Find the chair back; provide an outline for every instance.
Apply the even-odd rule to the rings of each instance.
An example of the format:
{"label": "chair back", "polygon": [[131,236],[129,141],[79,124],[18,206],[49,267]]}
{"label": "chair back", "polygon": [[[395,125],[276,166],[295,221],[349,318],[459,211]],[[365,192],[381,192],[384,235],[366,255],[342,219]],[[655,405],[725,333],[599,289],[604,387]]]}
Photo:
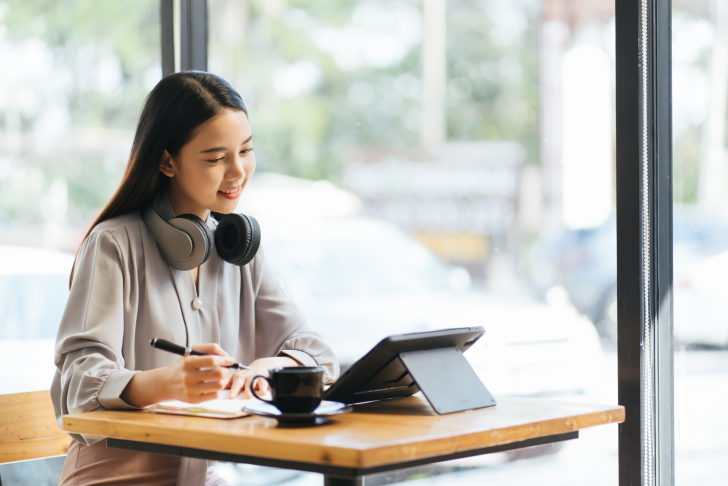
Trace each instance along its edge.
{"label": "chair back", "polygon": [[49,390],[34,392],[0,395],[0,464],[62,455],[66,454],[72,439],[57,426]]}

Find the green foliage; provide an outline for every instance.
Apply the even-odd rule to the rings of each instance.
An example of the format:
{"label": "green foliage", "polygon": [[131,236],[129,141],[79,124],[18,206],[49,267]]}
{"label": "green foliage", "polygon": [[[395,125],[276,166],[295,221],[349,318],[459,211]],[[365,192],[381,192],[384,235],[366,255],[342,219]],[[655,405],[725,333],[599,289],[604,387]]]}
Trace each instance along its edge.
{"label": "green foliage", "polygon": [[[512,140],[520,142],[526,149],[528,163],[538,163],[539,147],[539,13],[532,2],[522,1],[504,2],[461,0],[449,0],[448,5],[447,48],[448,70],[448,139],[453,140]],[[507,31],[499,36],[493,34],[503,20],[499,15],[505,2],[510,4],[509,17],[518,16],[511,21],[520,32],[508,32],[508,26],[499,26]]]}
{"label": "green foliage", "polygon": [[[129,130],[134,127],[142,102],[148,91],[143,84],[145,70],[161,64],[160,44],[159,3],[147,0],[101,1],[87,0],[62,1],[49,0],[5,0],[7,12],[2,22],[7,30],[6,41],[19,42],[32,38],[40,39],[52,50],[53,56],[76,74],[69,91],[72,121],[78,126],[103,126]],[[89,64],[96,62],[104,55],[116,56],[120,62],[122,74],[122,84],[119,90],[109,95],[100,94],[85,78],[89,70]]]}
{"label": "green foliage", "polygon": [[[263,169],[279,171],[298,176],[339,181],[344,167],[354,158],[368,152],[384,153],[419,147],[419,111],[421,102],[422,38],[410,44],[401,59],[391,64],[352,63],[352,67],[342,66],[331,47],[320,39],[326,31],[348,32],[369,27],[372,37],[379,27],[361,21],[365,9],[382,11],[381,21],[386,31],[388,16],[399,9],[412,16],[415,22],[422,23],[422,1],[310,2],[292,0],[286,5],[277,2],[249,1],[238,13],[240,34],[236,39],[223,31],[233,23],[221,22],[211,15],[210,69],[229,80],[240,91],[249,106],[259,166]],[[538,163],[539,108],[538,103],[538,12],[534,1],[452,0],[447,3],[448,102],[447,109],[448,140],[515,140],[526,146],[530,163]],[[277,75],[282,69],[300,62],[311,63],[321,74],[315,89],[290,98],[276,92]],[[496,42],[491,32],[500,20],[493,10],[500,4],[509,4],[511,18],[519,14],[520,27],[507,41]],[[210,0],[211,11],[229,6],[229,0]]]}
{"label": "green foliage", "polygon": [[[40,59],[33,58],[6,77],[17,91],[10,94],[16,98],[31,99],[38,108],[26,111],[8,102],[0,108],[0,136],[21,138],[22,143],[17,151],[0,152],[0,216],[28,223],[41,222],[47,217],[49,201],[45,196],[50,185],[60,179],[68,186],[68,217],[72,226],[87,224],[116,189],[123,173],[138,115],[156,71],[161,75],[159,4],[150,0],[98,1],[8,0],[0,4],[0,41],[9,51],[22,52],[31,42]],[[65,113],[66,120],[57,122],[61,136],[44,140],[51,146],[41,149],[36,144],[44,141],[43,118],[50,106]],[[20,134],[10,124],[11,115],[19,117]],[[26,73],[43,69],[42,75],[24,81]]]}
{"label": "green foliage", "polygon": [[[370,0],[366,2],[283,0],[209,0],[210,22],[209,69],[227,79],[240,91],[249,108],[259,168],[307,178],[340,182],[345,165],[363,154],[385,154],[419,147],[422,70],[422,0]],[[24,141],[22,151],[4,158],[0,151],[0,217],[43,221],[43,191],[60,178],[68,185],[68,214],[71,225],[87,224],[110,197],[121,178],[137,118],[144,99],[161,72],[159,2],[147,0],[102,1],[86,0],[0,0],[0,43],[16,47],[31,41],[42,43],[52,61],[45,78],[26,88],[36,94],[42,106],[33,113],[20,112],[20,124]],[[538,162],[538,15],[535,0],[451,0],[447,2],[448,138],[452,140],[515,140],[526,146],[530,162]],[[40,119],[49,104],[63,108],[68,116],[65,135],[43,151],[35,147]],[[0,105],[0,136],[12,128]],[[309,85],[296,88],[296,79],[310,76]],[[37,199],[23,200],[18,194],[37,194]],[[376,47],[381,38],[397,41]]]}

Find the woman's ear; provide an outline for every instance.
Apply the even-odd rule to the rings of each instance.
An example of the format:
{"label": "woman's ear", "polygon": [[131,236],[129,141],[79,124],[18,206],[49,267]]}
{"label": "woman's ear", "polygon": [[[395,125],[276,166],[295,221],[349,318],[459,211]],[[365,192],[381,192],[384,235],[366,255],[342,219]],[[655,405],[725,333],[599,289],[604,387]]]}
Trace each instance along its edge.
{"label": "woman's ear", "polygon": [[159,171],[163,174],[169,177],[174,177],[176,170],[176,164],[169,153],[165,150],[159,167]]}

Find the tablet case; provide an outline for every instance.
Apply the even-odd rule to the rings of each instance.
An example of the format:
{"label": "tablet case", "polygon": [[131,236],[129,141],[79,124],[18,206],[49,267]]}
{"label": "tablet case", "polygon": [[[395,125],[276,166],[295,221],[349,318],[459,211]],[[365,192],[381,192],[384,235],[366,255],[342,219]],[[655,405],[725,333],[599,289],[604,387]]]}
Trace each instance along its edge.
{"label": "tablet case", "polygon": [[440,330],[391,336],[383,340],[361,359],[354,364],[324,395],[324,399],[343,402],[348,404],[409,396],[421,390],[437,413],[442,414],[493,406],[497,403],[478,377],[462,353],[475,343],[485,333],[482,327]]}
{"label": "tablet case", "polygon": [[476,374],[469,363],[457,347],[450,347],[400,353],[399,357],[435,411],[439,414],[445,414],[493,406],[497,403]]}

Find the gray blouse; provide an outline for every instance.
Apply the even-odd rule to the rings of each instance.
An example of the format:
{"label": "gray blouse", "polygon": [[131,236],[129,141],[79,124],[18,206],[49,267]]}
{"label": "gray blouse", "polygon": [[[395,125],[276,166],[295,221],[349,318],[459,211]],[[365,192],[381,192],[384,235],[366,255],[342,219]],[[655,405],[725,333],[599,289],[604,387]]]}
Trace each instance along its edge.
{"label": "gray blouse", "polygon": [[[338,377],[339,367],[335,356],[319,335],[307,326],[303,315],[288,297],[266,259],[262,245],[253,261],[241,268],[223,261],[215,250],[199,270],[199,295],[204,305],[197,311],[191,303],[197,296],[197,288],[190,272],[177,270],[169,266],[160,255],[156,241],[146,228],[139,211],[112,218],[96,226],[80,248],[76,261],[73,284],[56,339],[55,356],[56,372],[50,389],[57,419],[61,426],[62,415],[107,409],[136,409],[119,398],[134,373],[170,365],[178,356],[150,347],[149,340],[155,337],[190,346],[201,343],[217,343],[237,361],[247,364],[258,358],[287,355],[304,365],[325,367],[325,381],[331,383]],[[203,477],[208,463],[202,460],[182,459],[179,484],[193,484],[192,476]],[[159,191],[154,205],[165,220],[176,215],[164,192]],[[101,441],[100,437],[70,434],[76,441],[88,445]],[[206,222],[213,232],[217,223],[211,215]]]}

